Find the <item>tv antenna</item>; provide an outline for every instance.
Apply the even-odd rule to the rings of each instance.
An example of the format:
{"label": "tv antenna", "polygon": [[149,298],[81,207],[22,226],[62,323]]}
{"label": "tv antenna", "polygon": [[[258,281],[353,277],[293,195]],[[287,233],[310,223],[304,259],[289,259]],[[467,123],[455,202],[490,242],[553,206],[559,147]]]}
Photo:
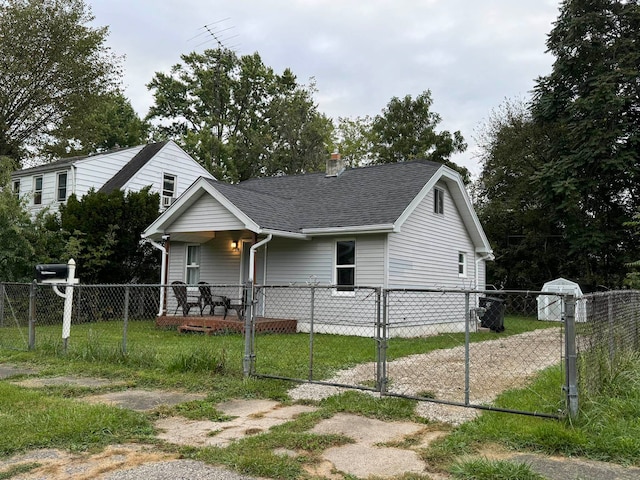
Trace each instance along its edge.
{"label": "tv antenna", "polygon": [[200,32],[186,41],[197,40],[195,39],[201,40],[195,47],[213,43],[217,48],[225,50],[232,50],[237,48],[238,44],[228,45],[229,41],[240,36],[237,34],[232,34],[235,27],[234,25],[228,26],[225,23],[229,21],[231,17],[229,17],[209,23],[198,29]]}

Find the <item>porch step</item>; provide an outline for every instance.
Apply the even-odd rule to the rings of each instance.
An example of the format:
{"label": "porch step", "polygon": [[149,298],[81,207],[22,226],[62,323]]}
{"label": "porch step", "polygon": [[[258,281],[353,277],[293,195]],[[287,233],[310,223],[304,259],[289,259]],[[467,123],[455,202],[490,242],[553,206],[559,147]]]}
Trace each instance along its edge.
{"label": "porch step", "polygon": [[[183,333],[190,332],[200,332],[210,334],[225,332],[244,332],[244,323],[240,321],[232,319],[223,319],[220,317],[201,318],[189,318],[183,317],[177,327],[178,331]],[[276,319],[259,317],[255,324],[255,329],[256,333],[295,333],[297,329],[297,321],[289,319]],[[157,322],[158,326],[166,326],[166,322]]]}

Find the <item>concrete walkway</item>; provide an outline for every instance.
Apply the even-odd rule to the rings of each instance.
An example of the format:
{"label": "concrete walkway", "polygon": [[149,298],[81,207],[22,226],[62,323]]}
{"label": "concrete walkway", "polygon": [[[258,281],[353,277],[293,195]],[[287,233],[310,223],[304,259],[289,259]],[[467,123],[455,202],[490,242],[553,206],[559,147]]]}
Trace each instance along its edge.
{"label": "concrete walkway", "polygon": [[[358,478],[400,478],[404,475],[419,474],[427,475],[428,467],[419,455],[420,450],[448,433],[432,426],[410,422],[388,422],[345,413],[339,413],[316,424],[309,432],[317,434],[336,434],[348,437],[354,442],[324,450],[321,461],[307,468],[309,475],[317,478],[342,479],[347,475]],[[55,450],[41,450],[10,458],[0,463],[0,473],[17,464],[37,461],[43,466],[28,473],[13,477],[17,480],[43,480],[100,478],[109,480],[148,479],[152,480],[199,479],[215,479],[248,480],[252,478],[199,462],[178,459],[175,455],[162,452],[152,446],[137,445],[109,446],[99,454],[72,454]],[[286,406],[271,400],[235,400],[215,406],[230,417],[225,422],[194,421],[179,417],[160,418],[156,423],[160,440],[177,445],[212,446],[225,447],[237,440],[268,431],[271,427],[291,421],[301,414],[314,411],[315,407],[303,405]],[[584,480],[591,479],[614,480],[640,479],[640,469],[578,459],[502,452],[501,459],[524,463],[550,480]],[[104,403],[139,411],[150,411],[162,405],[171,405],[204,398],[204,395],[134,389],[84,396],[85,401]],[[67,385],[93,389],[123,385],[104,379],[73,377],[54,377],[50,378],[31,378],[16,380],[16,384],[30,388]],[[14,376],[35,374],[35,371],[14,366],[0,365],[0,379],[9,379]],[[302,452],[280,449],[275,454],[291,456],[306,455]],[[428,473],[433,480],[446,479],[446,475]]]}

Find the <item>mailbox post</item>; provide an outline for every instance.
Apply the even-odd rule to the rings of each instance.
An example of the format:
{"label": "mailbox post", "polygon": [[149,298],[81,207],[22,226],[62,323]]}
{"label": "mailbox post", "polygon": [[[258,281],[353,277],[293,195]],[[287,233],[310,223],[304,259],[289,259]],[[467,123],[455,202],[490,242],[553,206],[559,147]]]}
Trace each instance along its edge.
{"label": "mailbox post", "polygon": [[[64,349],[66,352],[70,335],[74,287],[72,286],[80,281],[75,276],[75,271],[76,265],[74,260],[70,259],[67,264],[45,264],[36,266],[36,278],[39,282],[52,285],[54,292],[60,297],[65,299],[64,307],[62,335]],[[66,284],[64,294],[57,287],[62,284]]]}

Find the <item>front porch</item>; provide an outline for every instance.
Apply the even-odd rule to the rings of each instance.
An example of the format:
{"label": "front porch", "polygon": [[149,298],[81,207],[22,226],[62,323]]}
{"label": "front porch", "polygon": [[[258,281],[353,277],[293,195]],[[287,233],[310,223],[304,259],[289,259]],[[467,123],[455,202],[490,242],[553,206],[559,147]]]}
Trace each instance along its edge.
{"label": "front porch", "polygon": [[[226,319],[221,315],[183,316],[163,315],[156,318],[156,327],[177,327],[179,332],[200,332],[208,334],[231,332],[244,333],[245,328],[244,321],[227,315]],[[276,319],[272,318],[258,317],[255,323],[255,333],[295,333],[297,329],[297,321],[289,319]]]}

